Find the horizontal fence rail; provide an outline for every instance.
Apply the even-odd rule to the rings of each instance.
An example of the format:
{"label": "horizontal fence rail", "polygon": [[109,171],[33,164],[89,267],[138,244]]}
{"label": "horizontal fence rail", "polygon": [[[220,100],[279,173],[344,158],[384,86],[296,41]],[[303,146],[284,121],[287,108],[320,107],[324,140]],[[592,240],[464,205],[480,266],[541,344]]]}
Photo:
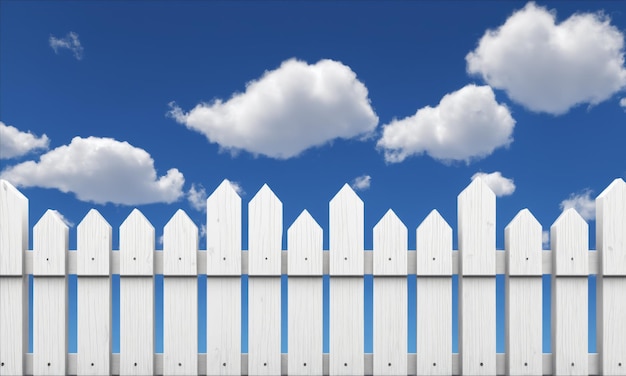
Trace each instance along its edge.
{"label": "horizontal fence rail", "polygon": [[[481,179],[475,179],[458,197],[458,250],[452,249],[452,229],[434,209],[416,229],[416,250],[407,249],[408,230],[391,209],[373,229],[373,250],[364,250],[364,203],[346,184],[329,203],[329,251],[323,249],[323,230],[305,209],[287,230],[287,250],[282,250],[283,223],[281,202],[266,184],[248,204],[248,251],[242,251],[241,199],[226,180],[207,199],[207,250],[198,250],[198,228],[182,209],[164,226],[163,251],[155,251],[155,229],[139,210],[134,210],[120,227],[119,250],[112,250],[112,228],[96,210],[91,210],[77,228],[77,252],[68,251],[69,230],[56,211],[48,211],[33,227],[32,251],[28,249],[28,199],[6,181],[0,181],[0,375],[104,375],[626,375],[626,182],[617,178],[596,199],[596,251],[588,250],[588,225],[573,208],[563,212],[550,228],[550,251],[542,250],[542,225],[524,208],[505,228],[505,250],[495,250],[495,195]],[[68,354],[68,277],[77,274],[78,352]],[[407,276],[417,276],[416,304],[417,354],[407,352]],[[505,354],[496,354],[496,274],[505,274]],[[542,354],[542,274],[551,274],[551,354]],[[163,354],[154,354],[154,275],[163,275]],[[364,275],[373,275],[373,354],[364,354]],[[588,353],[588,276],[597,275],[597,353]],[[198,276],[206,277],[206,353],[198,353]],[[112,353],[112,275],[119,275],[120,353]],[[248,353],[242,353],[241,275],[248,275]],[[452,353],[452,275],[458,275],[459,353]],[[287,299],[288,354],[281,354],[281,302]],[[322,353],[323,309],[329,309],[329,353]],[[28,275],[33,275],[33,328],[29,328]],[[329,307],[323,307],[322,276],[329,275]],[[288,275],[288,296],[281,295],[281,275]],[[33,332],[33,354],[29,353],[29,331]]]}

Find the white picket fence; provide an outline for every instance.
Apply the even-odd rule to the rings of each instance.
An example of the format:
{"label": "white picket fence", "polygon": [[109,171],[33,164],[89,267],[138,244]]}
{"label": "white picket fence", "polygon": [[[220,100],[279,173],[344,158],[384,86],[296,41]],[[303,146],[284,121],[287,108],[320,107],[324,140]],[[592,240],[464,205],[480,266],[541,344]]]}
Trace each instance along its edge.
{"label": "white picket fence", "polygon": [[[373,251],[364,250],[364,204],[346,184],[329,203],[329,252],[323,252],[323,230],[305,210],[287,230],[287,251],[282,251],[282,204],[266,185],[249,201],[249,251],[241,251],[241,199],[225,180],[207,200],[207,250],[198,250],[198,228],[180,209],[164,227],[163,252],[155,252],[155,229],[137,209],[120,226],[119,252],[112,252],[112,227],[93,209],[77,227],[77,252],[68,252],[68,228],[54,211],[48,211],[33,227],[33,251],[28,251],[28,200],[5,180],[0,182],[0,374],[171,375],[283,375],[553,375],[626,375],[626,183],[618,178],[597,197],[596,251],[588,251],[588,225],[573,209],[565,211],[551,226],[551,251],[542,251],[542,227],[528,210],[522,210],[505,229],[505,250],[495,250],[495,194],[478,178],[458,196],[458,253],[452,250],[452,229],[434,209],[416,230],[416,250],[407,250],[407,229],[391,209],[373,229]],[[78,274],[78,352],[67,354],[68,274]],[[506,354],[496,354],[496,274],[506,274]],[[552,274],[552,354],[542,354],[542,274]],[[407,275],[417,275],[417,354],[407,351]],[[164,274],[163,354],[154,354],[154,274]],[[120,354],[111,354],[111,274],[120,274]],[[364,274],[373,274],[373,354],[364,354]],[[588,353],[588,275],[597,274],[597,353]],[[207,353],[198,353],[198,275],[207,276]],[[459,353],[452,354],[452,274],[459,274]],[[281,352],[281,275],[288,274],[288,355]],[[248,274],[248,354],[241,352],[241,277]],[[329,353],[323,354],[323,310],[322,275],[330,274]],[[28,354],[28,274],[34,275],[33,318],[34,353]]]}

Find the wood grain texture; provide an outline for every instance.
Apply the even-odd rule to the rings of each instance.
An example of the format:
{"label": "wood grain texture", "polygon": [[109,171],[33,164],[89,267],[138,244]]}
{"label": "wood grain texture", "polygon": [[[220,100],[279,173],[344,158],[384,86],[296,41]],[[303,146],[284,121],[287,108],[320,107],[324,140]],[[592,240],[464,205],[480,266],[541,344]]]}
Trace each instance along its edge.
{"label": "wood grain texture", "polygon": [[207,375],[241,375],[241,365],[241,277],[208,277],[207,283]]}
{"label": "wood grain texture", "polygon": [[268,277],[250,276],[248,282],[248,375],[277,375],[281,373],[281,283],[280,277]]}
{"label": "wood grain texture", "polygon": [[330,276],[330,297],[329,318],[330,334],[329,348],[330,375],[359,375],[364,373],[364,283],[363,278]]}
{"label": "wood grain texture", "polygon": [[51,276],[35,276],[33,290],[33,371],[34,375],[58,375],[66,373],[67,337],[67,285],[65,277]]}
{"label": "wood grain texture", "polygon": [[155,231],[152,225],[139,210],[134,209],[131,213],[125,220],[120,227],[119,233],[120,241],[119,239],[120,276],[152,276],[154,268]]}
{"label": "wood grain texture", "polygon": [[616,179],[596,198],[596,249],[600,252],[601,262],[601,274],[607,276],[626,276],[626,183],[621,179]]}
{"label": "wood grain texture", "polygon": [[111,283],[109,278],[98,276],[94,277],[80,276],[78,280],[77,293],[77,323],[78,327],[77,340],[77,373],[83,375],[102,375],[110,373],[111,339]]}
{"label": "wood grain texture", "polygon": [[77,227],[77,252],[76,257],[78,275],[93,276],[110,276],[110,263],[112,244],[112,228],[96,209],[91,209],[89,212]]}
{"label": "wood grain texture", "polygon": [[21,276],[23,271],[23,253],[28,247],[28,199],[23,195],[18,190],[5,180],[0,180],[0,276]]}
{"label": "wood grain texture", "polygon": [[241,209],[241,199],[228,180],[224,180],[220,185],[207,199],[207,253],[206,274],[212,276],[222,275],[235,276],[241,275],[241,240],[242,236]]}
{"label": "wood grain texture", "polygon": [[507,362],[506,367],[508,375],[542,375],[542,276],[520,277],[513,277],[507,276],[505,283],[506,293],[505,316],[506,346]]}
{"label": "wood grain texture", "polygon": [[407,277],[399,277],[375,276],[373,286],[373,375],[407,375],[407,339],[408,333]]}
{"label": "wood grain texture", "polygon": [[624,375],[626,372],[626,340],[626,278],[622,277],[604,277],[597,280],[597,343],[597,351],[600,357],[600,368],[603,375]]}
{"label": "wood grain texture", "polygon": [[364,254],[364,210],[362,201],[350,187],[347,183],[334,197],[329,204],[329,215],[330,275],[346,275],[363,276]]}
{"label": "wood grain texture", "polygon": [[283,221],[282,204],[276,196],[267,185],[263,186],[250,202],[248,212],[249,219],[248,234],[248,262],[249,267],[248,274],[251,276],[279,276],[281,273],[281,260]]}
{"label": "wood grain texture", "polygon": [[47,210],[40,220],[36,223],[33,229],[33,275],[42,276],[65,276],[66,270],[66,254],[68,247],[69,235],[69,229],[55,210]]}
{"label": "wood grain texture", "polygon": [[407,264],[408,232],[406,227],[400,220],[392,210],[389,210],[373,229],[373,245],[374,249],[373,256],[373,274],[383,276],[407,276]]}
{"label": "wood grain texture", "polygon": [[582,276],[587,277],[589,268],[588,245],[588,226],[584,219],[573,208],[565,211],[560,215],[551,227],[550,232],[550,238],[552,253],[553,263],[552,267],[553,275],[564,276]]}
{"label": "wood grain texture", "polygon": [[451,276],[453,271],[452,256],[452,229],[436,210],[433,210],[419,226],[416,231],[416,274],[419,276]]}
{"label": "wood grain texture", "polygon": [[313,376],[322,374],[323,328],[323,283],[321,277],[290,277],[288,281],[288,352],[289,356],[288,369],[288,375],[309,375]]}
{"label": "wood grain texture", "polygon": [[461,358],[462,375],[491,375],[496,373],[496,302],[495,277],[466,277],[459,275],[459,353]]}
{"label": "wood grain texture", "polygon": [[0,374],[5,375],[21,375],[24,373],[23,362],[23,355],[28,352],[28,331],[27,327],[28,315],[28,308],[27,304],[28,290],[25,282],[26,278],[11,276],[0,276],[0,295],[2,304],[0,304]]}
{"label": "wood grain texture", "polygon": [[197,276],[198,270],[197,260],[198,244],[198,228],[183,210],[178,210],[168,223],[164,226],[163,245],[163,272],[164,276]]}
{"label": "wood grain texture", "polygon": [[588,375],[588,282],[586,277],[552,277],[552,350],[554,355],[553,364],[553,374],[560,375]]}
{"label": "wood grain texture", "polygon": [[542,228],[540,224],[528,209],[521,210],[505,228],[506,269],[509,276],[542,276]]}
{"label": "wood grain texture", "polygon": [[452,374],[452,327],[452,283],[451,276],[446,277],[419,277],[417,281],[417,349],[417,375],[448,375]]}
{"label": "wood grain texture", "polygon": [[323,248],[323,230],[305,209],[298,217],[288,230],[287,243],[288,241],[288,274],[291,276],[321,276],[323,272],[323,261],[324,257]]}
{"label": "wood grain texture", "polygon": [[164,375],[196,375],[198,371],[198,288],[197,277],[179,277],[165,276],[163,290],[164,307],[163,314],[163,346],[164,352],[163,369]]}
{"label": "wood grain texture", "polygon": [[458,197],[458,240],[460,256],[460,272],[464,275],[489,276],[495,274],[496,259],[495,250],[495,228],[496,224],[495,195],[491,190],[480,178],[476,178]]}
{"label": "wood grain texture", "polygon": [[120,373],[127,375],[152,375],[154,370],[154,282],[152,277],[134,277],[120,276]]}

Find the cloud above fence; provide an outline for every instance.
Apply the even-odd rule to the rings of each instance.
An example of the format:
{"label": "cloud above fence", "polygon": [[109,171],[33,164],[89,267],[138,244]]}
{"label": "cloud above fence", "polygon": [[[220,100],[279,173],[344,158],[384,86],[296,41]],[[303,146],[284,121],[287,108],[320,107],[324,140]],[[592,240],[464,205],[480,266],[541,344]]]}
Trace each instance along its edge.
{"label": "cloud above fence", "polygon": [[604,101],[626,86],[626,70],[623,66],[624,60],[624,36],[620,30],[611,24],[609,17],[601,13],[577,13],[560,23],[556,22],[556,11],[550,11],[531,2],[508,18],[505,23],[495,30],[487,30],[478,43],[477,48],[466,56],[468,73],[480,76],[492,87],[505,90],[511,99],[535,112],[544,112],[556,115],[565,113],[578,104],[588,103],[594,105]]}
{"label": "cloud above fence", "polygon": [[479,172],[473,175],[471,179],[481,178],[489,187],[498,197],[507,196],[513,194],[516,188],[513,179],[507,178],[503,176],[498,170],[494,172],[490,173]]}
{"label": "cloud above fence", "polygon": [[27,154],[33,151],[38,150],[47,149],[49,144],[49,139],[45,134],[39,137],[29,132],[23,132],[13,126],[7,125],[4,122],[0,121],[0,159],[9,159],[19,157]]}
{"label": "cloud above fence", "polygon": [[88,137],[88,138],[75,137],[70,144],[58,147],[41,156],[39,161],[27,161],[5,169],[0,176],[18,186],[29,187],[55,188],[63,192],[73,192],[79,200],[103,204],[107,203],[135,205],[161,202],[170,203],[178,200],[183,194],[182,189],[184,182],[184,175],[176,168],[169,169],[165,175],[157,177],[153,159],[145,150],[133,146],[126,142],[122,142],[109,138]]}
{"label": "cloud above fence", "polygon": [[351,185],[351,187],[355,190],[366,190],[370,188],[371,182],[371,176],[367,175],[363,175],[354,179]]}
{"label": "cloud above fence", "polygon": [[218,98],[211,103],[201,103],[188,112],[171,102],[168,115],[189,128],[205,135],[210,142],[219,144],[222,149],[233,151],[245,150],[256,155],[263,155],[271,158],[284,159],[295,157],[311,147],[320,146],[334,139],[349,139],[361,137],[372,132],[378,124],[378,118],[370,104],[367,89],[348,66],[336,61],[325,59],[311,65],[294,58],[283,62],[279,68],[266,72],[259,79],[248,82],[244,93],[236,93],[225,102]]}
{"label": "cloud above fence", "polygon": [[568,209],[573,208],[578,212],[583,219],[588,220],[595,220],[596,214],[596,210],[595,199],[591,197],[591,190],[586,190],[579,193],[572,193],[568,199],[563,200],[560,204],[560,208],[563,212]]}
{"label": "cloud above fence", "polygon": [[464,161],[469,164],[472,160],[481,159],[493,153],[495,149],[508,146],[513,140],[512,135],[515,123],[508,108],[496,101],[494,91],[488,86],[478,86],[470,84],[457,91],[445,95],[436,107],[427,106],[418,110],[415,115],[399,120],[395,119],[388,124],[384,125],[382,137],[378,142],[378,147],[384,150],[386,161],[390,163],[402,162],[408,157],[425,153],[440,161]]}

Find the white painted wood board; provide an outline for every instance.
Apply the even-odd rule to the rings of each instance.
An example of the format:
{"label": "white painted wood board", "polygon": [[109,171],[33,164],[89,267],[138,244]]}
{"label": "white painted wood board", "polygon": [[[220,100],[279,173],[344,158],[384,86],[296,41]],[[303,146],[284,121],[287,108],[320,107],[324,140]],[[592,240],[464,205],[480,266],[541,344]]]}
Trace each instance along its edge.
{"label": "white painted wood board", "polygon": [[624,375],[626,371],[626,277],[599,277],[597,281],[597,351],[600,356],[600,367],[603,375]]}
{"label": "white painted wood board", "polygon": [[373,375],[407,375],[408,327],[408,310],[407,277],[389,277],[374,277],[373,287]]}
{"label": "white painted wood board", "polygon": [[179,209],[164,227],[163,244],[163,272],[164,276],[197,276],[198,270],[197,260],[198,244],[198,228],[183,210]]}
{"label": "white painted wood board", "polygon": [[461,357],[462,375],[490,375],[496,373],[496,300],[495,277],[467,277],[459,276],[459,353]]}
{"label": "white painted wood board", "polygon": [[66,270],[66,253],[68,248],[69,230],[67,226],[56,211],[52,210],[47,210],[40,220],[36,223],[33,229],[33,275],[42,276],[65,276]]}
{"label": "white painted wood board", "polygon": [[268,277],[250,276],[248,282],[248,375],[276,375],[281,374],[281,277]]}
{"label": "white painted wood board", "polygon": [[460,273],[467,275],[485,276],[494,275],[496,265],[495,242],[496,238],[495,233],[496,217],[495,195],[491,190],[480,178],[476,178],[458,197],[458,240],[460,256]]}
{"label": "white painted wood board", "polygon": [[323,272],[323,261],[324,257],[323,248],[323,232],[321,228],[308,212],[305,209],[294,222],[287,232],[288,252],[288,274],[291,276],[321,276]]}
{"label": "white painted wood board", "polygon": [[28,300],[27,302],[28,294],[26,278],[13,276],[0,276],[0,295],[2,303],[0,307],[0,374],[5,375],[20,375],[24,373],[23,362],[23,355],[28,352]]}
{"label": "white painted wood board", "polygon": [[419,276],[451,276],[453,271],[452,258],[452,229],[439,213],[433,209],[416,230],[416,274]]}
{"label": "white painted wood board", "polygon": [[241,240],[242,236],[241,207],[241,199],[228,180],[224,180],[220,185],[207,199],[207,233],[206,274],[210,276],[227,275],[241,275]]}
{"label": "white painted wood board", "polygon": [[57,375],[66,373],[67,337],[67,285],[65,277],[35,276],[33,290],[33,371],[34,375]]}
{"label": "white painted wood board", "polygon": [[322,277],[289,277],[288,282],[288,375],[307,375],[314,376],[322,374],[323,358],[323,286]]}
{"label": "white painted wood board", "polygon": [[505,228],[506,269],[509,276],[542,276],[542,228],[540,224],[528,209],[521,210]]}
{"label": "white painted wood board", "polygon": [[506,290],[505,295],[505,318],[505,334],[507,361],[507,375],[542,375],[542,277],[538,276],[524,277],[507,277],[505,283]]}
{"label": "white painted wood board", "polygon": [[563,212],[557,219],[551,227],[550,232],[550,238],[553,261],[553,275],[566,276],[588,276],[589,267],[588,246],[588,225],[582,217],[577,213],[575,209],[571,208]]}
{"label": "white painted wood board", "polygon": [[111,336],[111,319],[112,315],[111,294],[111,280],[107,277],[94,277],[78,276],[77,293],[77,373],[83,375],[97,375],[110,374]]}
{"label": "white painted wood board", "polygon": [[447,277],[419,277],[416,284],[417,302],[417,332],[416,336],[417,346],[417,375],[452,375],[452,281],[450,276]]}
{"label": "white painted wood board", "polygon": [[154,284],[153,277],[136,277],[120,276],[120,373],[126,375],[148,375],[153,374],[154,370]]}
{"label": "white painted wood board", "polygon": [[552,351],[554,355],[553,362],[553,373],[560,375],[588,375],[588,282],[587,277],[556,277],[552,276],[552,325]]}
{"label": "white painted wood board", "polygon": [[283,221],[282,204],[276,196],[267,185],[263,186],[250,202],[248,213],[249,222],[248,231],[248,262],[249,267],[248,274],[251,276],[279,276],[281,273],[281,259],[282,241]]}
{"label": "white painted wood board", "polygon": [[98,276],[110,276],[110,264],[112,244],[112,228],[97,210],[91,209],[89,212],[77,227],[77,251],[76,255],[77,271],[77,275]]}
{"label": "white painted wood board", "polygon": [[626,183],[621,179],[616,179],[596,198],[596,241],[597,245],[596,249],[601,253],[601,274],[605,275],[626,276]]}
{"label": "white painted wood board", "polygon": [[139,210],[134,209],[121,225],[119,232],[119,242],[120,276],[152,276],[154,267],[154,256],[155,232],[154,228]]}
{"label": "white painted wood board", "polygon": [[406,276],[407,272],[407,264],[408,232],[406,227],[400,220],[394,212],[390,209],[376,225],[373,230],[373,275],[398,276]]}
{"label": "white painted wood board", "polygon": [[18,190],[5,180],[0,180],[0,276],[21,276],[23,269],[23,253],[28,247],[28,199],[23,195]]}
{"label": "white painted wood board", "polygon": [[207,283],[207,375],[241,375],[241,277],[208,277]]}
{"label": "white painted wood board", "polygon": [[197,277],[177,277],[165,276],[163,290],[163,348],[164,352],[163,367],[164,375],[196,375],[198,371],[198,290]]}
{"label": "white painted wood board", "polygon": [[350,187],[346,183],[342,188],[329,203],[329,233],[330,275],[363,275],[364,255],[364,211],[363,202]]}
{"label": "white painted wood board", "polygon": [[364,373],[364,282],[362,277],[330,277],[329,320],[330,331],[329,366],[331,375],[359,375]]}

